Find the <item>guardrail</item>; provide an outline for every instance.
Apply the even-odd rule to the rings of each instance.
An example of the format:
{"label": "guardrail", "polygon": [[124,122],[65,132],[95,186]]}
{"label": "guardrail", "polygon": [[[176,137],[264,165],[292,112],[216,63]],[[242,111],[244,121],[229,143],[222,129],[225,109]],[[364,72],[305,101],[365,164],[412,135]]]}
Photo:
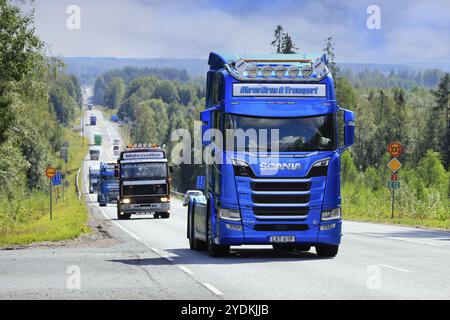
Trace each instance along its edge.
{"label": "guardrail", "polygon": [[82,194],[79,187],[79,178],[81,170],[81,168],[79,168],[77,172],[76,179],[76,190],[78,197],[79,200],[81,200],[81,196]]}

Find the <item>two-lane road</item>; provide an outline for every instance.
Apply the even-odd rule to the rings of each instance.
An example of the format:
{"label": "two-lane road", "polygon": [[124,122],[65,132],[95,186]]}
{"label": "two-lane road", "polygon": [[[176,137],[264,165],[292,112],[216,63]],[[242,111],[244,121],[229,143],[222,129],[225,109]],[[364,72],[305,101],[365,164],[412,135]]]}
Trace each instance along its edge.
{"label": "two-lane road", "polygon": [[[183,272],[185,276],[196,281],[218,297],[228,299],[403,299],[450,299],[450,233],[412,228],[344,221],[344,235],[338,256],[333,259],[319,259],[312,250],[306,253],[276,253],[269,247],[252,246],[232,249],[231,255],[226,258],[211,258],[204,252],[196,252],[189,249],[186,237],[186,208],[181,205],[181,200],[172,198],[171,218],[167,220],[155,219],[151,216],[132,216],[131,220],[117,220],[115,206],[109,205],[105,208],[99,208],[96,203],[91,203],[95,211],[129,237],[141,243],[151,252],[157,255]],[[112,160],[110,139],[121,138],[116,125],[103,118],[100,112],[94,111],[98,118],[98,127],[102,130],[105,140],[102,160]]]}

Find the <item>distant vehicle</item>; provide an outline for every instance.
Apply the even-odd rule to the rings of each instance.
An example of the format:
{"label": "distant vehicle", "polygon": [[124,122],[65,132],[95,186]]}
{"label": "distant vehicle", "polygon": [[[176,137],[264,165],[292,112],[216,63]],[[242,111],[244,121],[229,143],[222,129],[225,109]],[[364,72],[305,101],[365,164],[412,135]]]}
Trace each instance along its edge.
{"label": "distant vehicle", "polygon": [[99,170],[98,169],[94,169],[91,167],[89,167],[89,193],[91,193],[91,194],[97,191],[98,189]]}
{"label": "distant vehicle", "polygon": [[135,147],[130,147],[120,153],[120,157],[118,161],[119,165],[116,175],[119,179],[119,200],[117,204],[117,215],[118,219],[130,219],[131,214],[148,213],[153,213],[155,218],[161,218],[166,219],[170,217],[170,177],[169,175],[172,171],[172,167],[168,165],[168,161],[164,150],[158,146],[154,145],[150,147],[145,146]]}
{"label": "distant vehicle", "polygon": [[117,115],[112,115],[111,117],[111,121],[116,123],[120,120],[119,119]]}
{"label": "distant vehicle", "polygon": [[113,156],[120,156],[120,140],[116,139],[114,140],[113,141]]}
{"label": "distant vehicle", "polygon": [[202,191],[196,190],[189,190],[185,193],[183,201],[183,206],[187,206],[189,204],[190,198],[190,197],[197,196],[199,197],[204,196]]}
{"label": "distant vehicle", "polygon": [[96,122],[97,120],[95,115],[91,115],[90,118],[90,125],[92,126],[96,126]]}
{"label": "distant vehicle", "polygon": [[100,150],[99,148],[94,146],[95,147],[91,147],[89,152],[90,154],[90,160],[93,161],[98,161],[100,157]]}
{"label": "distant vehicle", "polygon": [[94,144],[97,146],[101,146],[102,144],[102,134],[97,132],[97,133],[94,134]]}
{"label": "distant vehicle", "polygon": [[98,193],[97,200],[100,206],[105,206],[109,203],[117,203],[118,194],[119,190],[119,184],[115,177],[115,170],[117,164],[111,163],[100,163],[100,171],[98,181]]}
{"label": "distant vehicle", "polygon": [[88,110],[92,110],[93,106],[94,105],[90,104],[88,106]]}

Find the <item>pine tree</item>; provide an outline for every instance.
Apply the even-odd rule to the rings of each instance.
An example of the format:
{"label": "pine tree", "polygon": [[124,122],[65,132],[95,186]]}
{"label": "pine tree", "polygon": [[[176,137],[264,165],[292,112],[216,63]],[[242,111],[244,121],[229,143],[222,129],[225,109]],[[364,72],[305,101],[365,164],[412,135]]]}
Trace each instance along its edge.
{"label": "pine tree", "polygon": [[283,35],[282,42],[282,46],[281,53],[286,54],[293,54],[297,53],[293,50],[297,50],[299,48],[296,48],[289,34],[287,33]]}
{"label": "pine tree", "polygon": [[443,153],[444,157],[444,164],[447,169],[450,163],[450,120],[449,116],[450,110],[450,73],[446,73],[441,79],[437,90],[432,92],[435,98],[436,106],[433,110],[434,116],[436,119],[444,117],[445,121],[445,131],[440,140],[441,142],[439,151]]}
{"label": "pine tree", "polygon": [[279,54],[282,53],[282,41],[284,33],[284,30],[282,26],[281,25],[277,25],[274,31],[274,39],[271,43],[271,44],[275,49],[275,53]]}
{"label": "pine tree", "polygon": [[323,51],[327,56],[328,62],[328,66],[330,70],[331,73],[335,79],[335,83],[336,82],[339,76],[340,70],[335,61],[334,46],[334,42],[331,36],[327,38],[325,43],[325,47]]}

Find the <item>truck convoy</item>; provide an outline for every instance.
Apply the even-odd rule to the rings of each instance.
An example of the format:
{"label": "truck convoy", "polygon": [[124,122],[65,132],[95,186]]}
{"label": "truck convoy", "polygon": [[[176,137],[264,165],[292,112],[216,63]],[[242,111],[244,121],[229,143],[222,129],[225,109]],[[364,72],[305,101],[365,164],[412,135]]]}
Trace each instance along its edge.
{"label": "truck convoy", "polygon": [[[270,245],[277,250],[289,250],[308,251],[313,245],[319,256],[332,257],[337,254],[341,238],[340,158],[343,151],[354,143],[354,113],[341,108],[336,100],[333,77],[328,71],[326,55],[312,60],[295,54],[243,58],[210,53],[206,87],[206,109],[201,113],[202,129],[202,145],[215,160],[205,164],[205,176],[198,177],[198,189],[203,190],[205,197],[189,197],[187,225],[187,235],[191,249],[198,250],[207,248],[211,256],[227,255],[231,246],[251,244]],[[230,129],[236,135],[230,139],[219,139],[224,141],[222,147],[210,129],[217,129],[223,134]],[[272,144],[267,145],[262,137],[265,132]],[[244,139],[239,139],[238,132],[244,132]],[[251,135],[252,128],[259,134]],[[338,137],[338,132],[343,132],[343,137]],[[341,123],[344,130],[338,130]]]}
{"label": "truck convoy", "polygon": [[115,177],[115,173],[116,165],[113,163],[104,163],[100,163],[100,168],[98,180],[98,191],[97,200],[100,206],[105,206],[109,203],[110,204],[117,203],[117,201],[119,190],[119,184]]}
{"label": "truck convoy", "polygon": [[119,194],[117,206],[117,213],[118,219],[130,219],[131,214],[149,213],[153,213],[155,218],[169,218],[170,214],[170,181],[169,174],[172,170],[172,167],[168,165],[168,161],[164,150],[156,145],[149,146],[145,145],[134,145],[121,152],[118,162],[118,169],[115,174],[119,181]]}

